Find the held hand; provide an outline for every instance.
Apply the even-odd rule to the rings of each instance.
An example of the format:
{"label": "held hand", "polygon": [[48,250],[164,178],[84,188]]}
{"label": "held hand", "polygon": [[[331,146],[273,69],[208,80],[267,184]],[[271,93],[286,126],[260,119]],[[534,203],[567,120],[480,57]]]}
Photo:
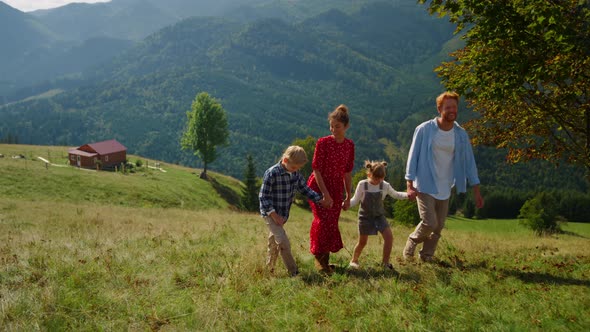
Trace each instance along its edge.
{"label": "held hand", "polygon": [[284,219],[282,217],[275,213],[274,212],[271,216],[271,217],[277,225],[282,226],[284,225]]}
{"label": "held hand", "polygon": [[348,197],[342,204],[342,208],[343,210],[347,210],[350,206],[350,200]]}
{"label": "held hand", "polygon": [[407,188],[408,199],[414,201],[416,198],[418,194],[418,192],[414,186],[414,184],[412,180],[406,180]]}
{"label": "held hand", "polygon": [[320,206],[324,208],[329,208],[331,207],[331,203],[328,202],[325,197],[323,198],[319,201]]}
{"label": "held hand", "polygon": [[408,198],[409,200],[414,201],[416,199],[418,192],[413,188],[408,188],[407,190]]}
{"label": "held hand", "polygon": [[346,207],[345,202],[343,202],[341,207],[343,211],[344,209],[344,211],[348,210],[349,206],[347,206]]}
{"label": "held hand", "polygon": [[333,200],[332,199],[330,196],[331,195],[324,195],[324,199],[322,200],[325,200],[326,204],[327,205],[323,205],[324,208],[331,208],[333,204]]}

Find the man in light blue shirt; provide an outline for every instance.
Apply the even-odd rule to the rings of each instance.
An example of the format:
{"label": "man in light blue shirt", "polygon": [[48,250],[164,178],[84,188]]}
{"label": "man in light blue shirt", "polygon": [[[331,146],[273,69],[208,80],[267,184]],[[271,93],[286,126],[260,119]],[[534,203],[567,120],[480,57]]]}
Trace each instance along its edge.
{"label": "man in light blue shirt", "polygon": [[458,193],[466,192],[467,183],[473,186],[476,208],[483,207],[484,202],[479,189],[479,178],[471,144],[467,132],[455,122],[457,116],[459,95],[453,92],[445,92],[438,96],[436,100],[439,116],[421,124],[415,130],[406,168],[407,192],[409,198],[416,198],[421,220],[414,232],[409,235],[403,254],[406,259],[413,259],[417,245],[423,242],[423,247],[420,253],[420,258],[424,261],[432,261],[448,212],[448,205],[452,187],[455,186]]}

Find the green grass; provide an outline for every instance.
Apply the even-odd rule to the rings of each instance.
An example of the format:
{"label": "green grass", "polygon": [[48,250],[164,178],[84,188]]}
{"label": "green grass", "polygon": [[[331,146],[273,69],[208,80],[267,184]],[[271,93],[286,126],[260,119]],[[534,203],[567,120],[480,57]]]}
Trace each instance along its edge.
{"label": "green grass", "polygon": [[[234,179],[212,172],[207,172],[216,181],[207,181],[199,178],[200,171],[163,163],[159,163],[166,172],[148,168],[146,164],[154,165],[154,161],[131,155],[127,158],[132,164],[138,159],[144,160],[142,168],[134,168],[133,173],[109,172],[99,172],[71,167],[67,167],[67,147],[48,147],[0,144],[0,152],[6,156],[0,159],[0,196],[28,200],[48,200],[60,202],[90,202],[115,205],[149,207],[173,207],[193,209],[214,208],[228,208],[228,201],[222,198],[221,193],[229,192],[231,197],[238,195],[241,187],[240,183]],[[43,158],[58,166],[47,166],[38,157]],[[10,156],[19,154],[24,155],[26,159],[14,159]]]}
{"label": "green grass", "polygon": [[[330,258],[337,265],[335,274],[327,278],[315,272],[308,242],[308,233],[312,217],[308,211],[295,208],[286,226],[301,273],[297,278],[289,278],[280,260],[274,274],[267,271],[264,264],[267,229],[256,213],[241,213],[226,207],[204,207],[194,204],[166,208],[128,196],[112,201],[106,198],[96,200],[76,199],[56,193],[56,198],[19,185],[20,198],[0,190],[0,331],[56,330],[94,331],[99,330],[226,331],[262,330],[383,331],[587,331],[590,326],[590,224],[566,224],[565,233],[550,237],[537,237],[514,220],[471,220],[450,217],[438,250],[439,264],[405,263],[400,256],[405,239],[413,229],[393,224],[395,273],[379,269],[382,239],[371,236],[361,258],[360,271],[348,271],[346,267],[356,240],[356,215],[350,211],[343,213],[340,224],[345,248]],[[135,178],[152,181],[141,175],[83,173],[96,175],[95,184],[125,182]],[[173,178],[196,180],[195,170],[171,167],[178,172]],[[15,184],[3,178],[19,170],[5,171],[8,160],[0,162],[2,186]],[[30,173],[21,173],[35,178],[48,171],[29,161]],[[52,176],[43,179],[50,181],[73,175],[50,168]],[[163,183],[178,185],[178,181],[160,178],[171,173],[154,174]],[[226,178],[218,181],[229,186],[236,180]],[[69,187],[86,182],[67,180]],[[217,195],[210,185],[206,195]]]}

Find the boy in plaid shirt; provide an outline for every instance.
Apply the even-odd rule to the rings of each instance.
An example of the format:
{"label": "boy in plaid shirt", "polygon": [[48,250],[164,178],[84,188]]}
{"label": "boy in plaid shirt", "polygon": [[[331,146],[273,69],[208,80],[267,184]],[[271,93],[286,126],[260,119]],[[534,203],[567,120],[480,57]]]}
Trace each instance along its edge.
{"label": "boy in plaid shirt", "polygon": [[291,205],[294,200],[295,193],[299,192],[303,194],[313,201],[318,202],[322,205],[326,203],[322,196],[308,187],[304,178],[299,170],[308,160],[304,149],[298,146],[289,146],[284,152],[280,162],[271,167],[264,173],[263,180],[259,195],[260,207],[260,211],[269,230],[268,243],[268,255],[266,263],[269,268],[273,271],[279,252],[290,276],[296,276],[299,272],[291,251],[290,241],[285,231],[284,226],[288,218]]}

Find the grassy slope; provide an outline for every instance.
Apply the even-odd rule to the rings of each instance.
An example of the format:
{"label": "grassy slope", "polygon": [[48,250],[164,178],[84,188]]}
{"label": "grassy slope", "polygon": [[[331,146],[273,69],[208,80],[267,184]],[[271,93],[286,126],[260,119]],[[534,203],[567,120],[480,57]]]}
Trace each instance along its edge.
{"label": "grassy slope", "polygon": [[[353,212],[344,213],[340,223],[345,249],[332,256],[338,272],[331,277],[320,276],[314,271],[312,258],[308,251],[309,212],[295,208],[286,227],[291,239],[294,254],[302,272],[298,278],[288,278],[280,261],[274,276],[264,269],[266,230],[257,214],[238,213],[221,206],[207,209],[197,206],[198,199],[188,200],[183,207],[163,208],[122,193],[124,198],[76,199],[62,194],[63,188],[55,189],[54,196],[40,193],[23,185],[13,191],[0,189],[0,326],[8,330],[303,330],[341,331],[346,330],[398,330],[585,331],[590,327],[590,224],[570,224],[565,226],[566,233],[555,237],[537,238],[513,220],[470,220],[450,217],[438,251],[442,264],[418,264],[401,262],[400,255],[405,239],[412,229],[393,224],[395,274],[377,268],[382,241],[372,236],[361,258],[362,270],[353,272],[345,269],[356,240],[356,218]],[[5,159],[0,161],[0,188],[6,188],[6,176],[16,173],[45,181],[74,175],[28,162],[28,174]],[[149,176],[85,173],[105,177],[95,180],[97,185],[110,180],[114,186],[138,178],[138,183],[125,185],[151,192]],[[197,178],[190,170],[166,165],[170,172],[151,174],[161,182],[158,192],[166,192],[165,183],[177,186],[179,182],[163,179],[169,173],[185,181]],[[72,187],[81,182],[69,180],[70,190],[83,191]],[[166,194],[166,201],[175,202],[179,197]],[[216,195],[210,186],[206,195]]]}
{"label": "grassy slope", "polygon": [[[216,188],[225,188],[235,196],[240,192],[240,182],[219,174],[208,172],[217,182],[206,181],[199,178],[200,171],[168,164],[159,163],[166,173],[145,166],[154,165],[155,161],[129,155],[128,160],[133,163],[140,158],[143,162],[143,167],[136,169],[135,173],[122,173],[89,171],[72,167],[59,167],[67,164],[67,147],[53,147],[18,145],[0,145],[0,153],[6,156],[0,159],[0,196],[30,200],[47,200],[59,202],[91,202],[103,204],[144,207],[176,207],[193,209],[214,208],[228,208],[228,202],[221,197],[212,184],[220,184]],[[38,157],[41,157],[59,166],[47,167]],[[19,154],[24,155],[27,159],[12,159],[11,156]]]}

